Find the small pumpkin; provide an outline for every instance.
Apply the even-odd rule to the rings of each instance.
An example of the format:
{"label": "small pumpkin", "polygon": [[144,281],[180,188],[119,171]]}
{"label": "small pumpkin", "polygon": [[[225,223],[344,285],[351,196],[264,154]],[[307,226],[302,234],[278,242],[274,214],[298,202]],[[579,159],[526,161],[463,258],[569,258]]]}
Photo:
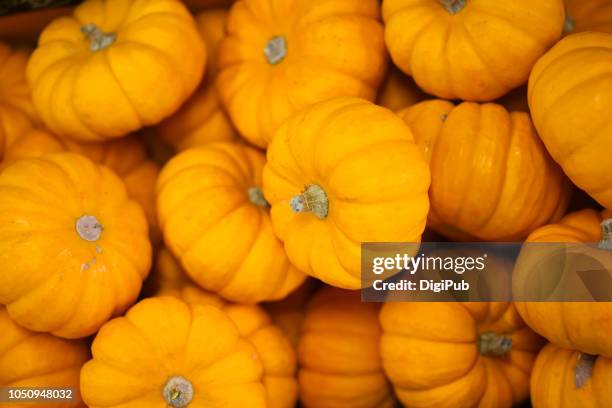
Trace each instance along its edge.
{"label": "small pumpkin", "polygon": [[540,136],[554,160],[558,162],[570,179],[579,187],[588,193],[606,208],[612,208],[612,173],[610,169],[608,154],[612,149],[612,139],[610,135],[612,127],[612,82],[607,79],[612,72],[612,35],[603,33],[585,32],[567,36],[542,57],[534,67],[529,79],[528,96],[533,121]]}
{"label": "small pumpkin", "polygon": [[542,0],[535,2],[528,0],[520,0],[509,2],[492,2],[488,0],[426,0],[417,2],[404,0],[384,0],[382,10],[385,26],[385,41],[393,62],[404,72],[412,76],[417,84],[427,93],[446,99],[460,99],[470,101],[492,101],[526,82],[533,64],[560,38],[564,22],[564,6],[562,0]]}
{"label": "small pumpkin", "polygon": [[564,29],[565,34],[575,33],[585,31],[594,31],[612,34],[612,3],[608,0],[564,0],[566,8],[566,19]]}
{"label": "small pumpkin", "polygon": [[87,0],[76,7],[72,16],[58,18],[46,27],[40,36],[37,49],[33,52],[27,67],[27,78],[32,88],[33,100],[41,119],[55,134],[84,141],[99,141],[123,136],[144,126],[156,124],[176,111],[193,92],[202,78],[206,57],[206,50],[192,16],[179,0],[124,1],[108,0]]}
{"label": "small pumpkin", "polygon": [[377,100],[377,104],[393,111],[397,111],[415,104],[426,98],[426,95],[417,87],[412,78],[407,76],[394,66],[391,66],[378,93]]}
{"label": "small pumpkin", "polygon": [[110,317],[121,313],[135,301],[151,263],[151,248],[145,215],[138,204],[128,199],[124,185],[114,173],[103,166],[99,166],[83,156],[72,153],[59,153],[32,159],[19,160],[5,168],[0,174],[0,288],[0,304],[6,304],[9,315],[18,323],[31,330],[49,332],[61,337],[76,338],[92,334]]}
{"label": "small pumpkin", "polygon": [[264,170],[264,193],[271,206],[272,223],[277,236],[284,242],[288,257],[298,269],[331,285],[349,289],[361,288],[360,260],[360,242],[419,242],[425,226],[428,209],[429,168],[413,139],[409,128],[392,112],[362,99],[342,97],[316,104],[295,115],[279,128],[267,152],[268,161]]}
{"label": "small pumpkin", "polygon": [[429,216],[430,226],[441,234],[457,240],[476,240],[509,241],[523,238],[536,228],[549,222],[559,220],[567,207],[571,188],[562,172],[549,156],[534,129],[528,114],[521,112],[507,112],[502,106],[490,103],[482,104],[464,102],[457,106],[450,102],[441,100],[424,101],[398,113],[410,127],[417,143],[430,163],[432,182],[430,192],[431,210]]}
{"label": "small pumpkin", "polygon": [[536,355],[542,344],[541,339],[526,326],[511,303],[494,302],[464,303],[442,302],[438,303],[416,302],[384,304],[380,314],[382,329],[381,351],[383,366],[388,377],[395,387],[396,395],[406,407],[485,407],[508,408],[528,398],[530,374]]}
{"label": "small pumpkin", "polygon": [[542,349],[536,360],[533,370],[531,382],[531,399],[534,408],[561,407],[561,406],[591,408],[612,406],[612,398],[609,391],[612,386],[612,359],[601,356],[594,356],[582,354],[574,350],[560,348],[552,344],[549,344]]}
{"label": "small pumpkin", "polygon": [[210,9],[199,13],[196,17],[197,24],[206,46],[209,56],[206,69],[206,77],[194,94],[174,115],[160,123],[156,128],[156,133],[167,143],[179,151],[217,141],[229,141],[237,137],[237,133],[222,106],[215,84],[219,69],[218,64],[218,46],[224,34],[224,28],[228,12],[224,9]]}
{"label": "small pumpkin", "polygon": [[0,161],[2,161],[5,152],[23,133],[32,128],[35,124],[35,115],[31,100],[31,96],[25,76],[25,69],[29,55],[25,50],[19,50],[13,49],[6,44],[0,42]]}
{"label": "small pumpkin", "polygon": [[[70,341],[58,338],[48,334],[32,332],[18,325],[11,320],[5,308],[0,306],[0,361],[0,387],[9,387],[13,389],[19,389],[31,387],[72,389],[74,399],[67,401],[46,402],[45,406],[51,408],[84,408],[79,391],[79,375],[81,367],[89,358],[89,349],[85,341]],[[35,408],[41,405],[40,401],[18,403],[12,402],[10,406],[14,408]]]}
{"label": "small pumpkin", "polygon": [[135,408],[154,407],[194,408],[205,407],[244,407],[263,408],[267,406],[264,386],[261,381],[262,375],[262,364],[252,344],[240,335],[237,328],[226,313],[214,306],[190,305],[173,297],[157,297],[146,299],[133,306],[124,317],[117,318],[107,323],[101,328],[92,345],[93,358],[85,364],[81,371],[81,390],[85,403],[91,408],[107,408],[131,406]]}
{"label": "small pumpkin", "polygon": [[260,147],[266,147],[278,126],[292,114],[314,103],[338,96],[355,96],[373,100],[385,73],[386,59],[378,0],[343,1],[286,0],[279,3],[269,0],[238,0],[232,6],[227,25],[227,33],[220,46],[220,70],[218,85],[222,101],[239,132],[250,142]]}
{"label": "small pumpkin", "polygon": [[361,303],[359,292],[324,287],[316,293],[307,306],[298,347],[300,396],[303,405],[307,408],[391,408],[395,406],[395,401],[391,387],[383,372],[379,351],[381,331],[378,321],[379,304],[371,303]]}
{"label": "small pumpkin", "polygon": [[266,390],[269,408],[293,408],[297,399],[296,362],[295,352],[288,340],[279,328],[272,324],[270,317],[260,306],[254,305],[228,303],[215,294],[206,291],[198,287],[189,279],[175,259],[168,250],[164,248],[158,254],[156,275],[158,287],[157,296],[173,296],[191,304],[209,305],[221,308],[235,324],[240,335],[252,343],[260,358],[263,368],[263,383]]}
{"label": "small pumpkin", "polygon": [[[525,321],[531,328],[554,344],[586,353],[612,357],[612,339],[609,334],[612,330],[612,303],[606,302],[517,302],[516,307]],[[612,212],[598,213],[590,208],[569,214],[557,223],[539,228],[527,237],[526,243],[595,243],[601,240],[604,245],[612,245],[612,231],[608,231],[602,236],[602,228],[606,228],[602,221],[612,217]],[[533,284],[530,278],[531,265],[541,268],[550,252],[545,246],[529,252],[531,256],[525,260],[523,252],[517,261],[513,277],[513,284],[518,288]],[[603,262],[612,262],[612,256]],[[552,246],[552,250],[559,247]]]}
{"label": "small pumpkin", "polygon": [[159,170],[158,166],[148,159],[145,146],[134,136],[98,143],[82,143],[66,139],[62,139],[43,129],[32,129],[21,136],[7,151],[5,159],[6,164],[22,159],[39,157],[46,154],[64,152],[72,152],[81,154],[91,159],[94,163],[104,165],[116,173],[123,180],[130,198],[140,204],[146,214],[153,242],[158,242],[160,238],[155,205],[155,185]]}
{"label": "small pumpkin", "polygon": [[295,290],[283,299],[276,301],[264,303],[263,306],[270,316],[274,324],[281,329],[294,347],[297,347],[301,331],[301,327],[305,312],[305,307],[312,295],[320,285],[316,279],[308,278]]}
{"label": "small pumpkin", "polygon": [[251,303],[282,298],[298,286],[306,276],[291,265],[272,229],[268,205],[261,190],[261,180],[265,157],[258,150],[236,143],[220,142],[188,150],[174,157],[163,169],[158,179],[157,198],[159,219],[165,242],[173,254],[177,257],[189,276],[204,289],[218,293],[225,298],[236,302]]}

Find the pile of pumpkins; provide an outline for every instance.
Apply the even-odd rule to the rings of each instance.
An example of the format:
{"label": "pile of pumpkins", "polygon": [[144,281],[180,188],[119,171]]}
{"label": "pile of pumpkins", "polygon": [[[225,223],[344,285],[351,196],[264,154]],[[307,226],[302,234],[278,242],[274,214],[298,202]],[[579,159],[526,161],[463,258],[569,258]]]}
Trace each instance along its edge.
{"label": "pile of pumpkins", "polygon": [[[0,178],[0,387],[74,387],[78,402],[54,401],[46,407],[138,408],[167,407],[373,408],[378,407],[510,407],[530,399],[534,407],[612,407],[612,303],[361,303],[360,246],[362,242],[415,242],[445,239],[457,241],[612,242],[608,208],[612,207],[612,0],[184,0],[84,0],[80,5],[0,18]],[[11,401],[7,407],[35,407],[39,403]]]}

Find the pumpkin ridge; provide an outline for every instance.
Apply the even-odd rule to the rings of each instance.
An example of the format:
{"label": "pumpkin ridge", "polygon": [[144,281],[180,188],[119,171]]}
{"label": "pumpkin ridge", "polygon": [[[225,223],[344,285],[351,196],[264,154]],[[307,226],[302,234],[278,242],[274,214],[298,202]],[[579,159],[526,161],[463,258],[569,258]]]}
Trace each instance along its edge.
{"label": "pumpkin ridge", "polygon": [[123,96],[128,105],[133,112],[135,117],[139,123],[139,127],[143,127],[144,121],[136,107],[134,103],[130,98],[127,93],[122,82],[120,81],[118,76],[116,75],[110,55],[110,51],[104,53],[104,58],[109,71],[112,77],[117,85],[117,87]]}
{"label": "pumpkin ridge", "polygon": [[[56,133],[60,134],[53,129],[61,129],[63,127],[59,125],[62,121],[58,121],[56,114],[52,107],[55,106],[51,100],[57,92],[57,89],[61,78],[66,76],[68,71],[72,69],[74,71],[73,75],[70,75],[70,101],[69,106],[72,111],[72,116],[76,118],[81,127],[87,131],[94,140],[101,141],[102,139],[92,128],[90,124],[85,121],[81,116],[75,104],[74,92],[75,90],[77,78],[81,76],[81,69],[74,62],[74,57],[72,60],[67,62],[67,66],[65,70],[56,77],[53,85],[47,95],[47,102],[49,118],[49,127]],[[38,78],[43,78],[42,74]],[[33,89],[37,85],[33,85]],[[67,60],[70,58],[64,58]]]}

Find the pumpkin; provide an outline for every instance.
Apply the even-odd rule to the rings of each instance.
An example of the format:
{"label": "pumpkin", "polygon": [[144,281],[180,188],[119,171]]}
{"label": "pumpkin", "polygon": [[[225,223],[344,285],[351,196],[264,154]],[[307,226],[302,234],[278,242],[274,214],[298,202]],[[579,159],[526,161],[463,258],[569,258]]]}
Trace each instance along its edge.
{"label": "pumpkin", "polygon": [[60,337],[77,338],[92,334],[109,318],[122,312],[135,301],[151,264],[151,248],[145,216],[139,205],[128,199],[124,185],[116,175],[105,167],[96,165],[85,157],[72,153],[59,153],[32,159],[19,160],[5,168],[0,175],[0,289],[0,304],[5,304],[9,314],[17,323],[33,331],[50,332]]}
{"label": "pumpkin", "polygon": [[28,58],[28,53],[24,50],[15,50],[0,41],[0,161],[2,161],[5,152],[18,138],[23,133],[32,128],[35,124],[35,115],[30,99],[30,93],[25,76],[25,69]]}
{"label": "pumpkin", "polygon": [[264,193],[271,206],[272,222],[277,235],[284,243],[289,259],[298,269],[331,285],[349,289],[361,288],[360,265],[360,242],[419,242],[425,226],[429,204],[427,196],[430,181],[428,166],[414,141],[409,128],[391,111],[358,98],[341,97],[316,104],[295,115],[279,128],[267,152],[268,161],[264,170]]}
{"label": "pumpkin", "polygon": [[[2,335],[0,339],[0,387],[9,387],[15,389],[30,387],[73,389],[73,400],[64,402],[47,402],[45,406],[51,408],[84,408],[79,391],[79,374],[81,367],[89,358],[89,350],[84,341],[71,341],[58,338],[48,334],[32,332],[18,325],[11,320],[5,308],[0,305],[0,331]],[[12,402],[10,406],[14,408],[34,408],[41,406],[39,402],[21,403]]]}
{"label": "pumpkin", "polygon": [[[526,323],[535,331],[556,345],[590,354],[612,357],[612,339],[609,334],[612,330],[612,303],[606,302],[517,302],[517,308]],[[569,214],[557,223],[545,226],[536,230],[527,237],[526,243],[593,243],[599,241],[609,246],[612,241],[612,232],[609,231],[602,237],[603,220],[612,217],[612,212],[598,213],[590,208]],[[546,246],[539,246],[537,249],[528,253],[529,257],[522,253],[517,262],[513,277],[513,283],[517,289],[533,284],[530,272],[533,266],[543,268],[551,250],[557,250],[560,246],[552,246],[548,251]],[[612,263],[612,255],[602,262]]]}
{"label": "pumpkin", "polygon": [[157,226],[157,220],[155,204],[155,185],[159,170],[157,165],[147,158],[147,153],[144,146],[137,138],[132,136],[100,143],[82,143],[60,138],[47,131],[40,129],[32,129],[21,136],[9,149],[6,154],[5,163],[9,163],[20,159],[37,157],[47,154],[68,151],[82,154],[98,164],[105,165],[121,177],[131,198],[141,205],[146,215],[153,241],[157,243],[160,239],[160,233]]}
{"label": "pumpkin", "polygon": [[566,8],[566,19],[564,29],[565,34],[587,31],[593,31],[604,32],[612,34],[612,3],[608,0],[564,0]]}
{"label": "pumpkin", "polygon": [[389,70],[379,91],[377,99],[377,104],[391,110],[396,111],[414,105],[427,97],[416,85],[412,79],[404,74],[393,65]]}
{"label": "pumpkin", "polygon": [[181,107],[179,111],[156,127],[156,131],[160,138],[179,151],[216,141],[228,141],[236,138],[237,134],[221,105],[218,93],[214,85],[219,70],[218,66],[217,55],[218,46],[224,34],[224,26],[228,12],[223,9],[211,9],[202,12],[196,16],[196,22],[207,48],[210,58],[208,59],[205,79],[190,99]]}
{"label": "pumpkin", "polygon": [[195,89],[202,78],[206,57],[205,47],[192,17],[183,4],[177,0],[152,0],[148,1],[126,0],[87,0],[75,8],[73,15],[56,19],[44,29],[27,66],[27,77],[32,89],[33,101],[44,124],[56,134],[84,141],[99,141],[123,136],[144,126],[156,124],[176,111]]}
{"label": "pumpkin", "polygon": [[228,303],[215,294],[206,291],[198,287],[190,281],[176,260],[165,247],[159,252],[157,262],[157,278],[158,290],[157,295],[164,296],[174,296],[191,304],[210,305],[221,308],[235,324],[240,335],[252,343],[260,358],[263,368],[263,383],[266,389],[269,408],[294,408],[297,397],[297,382],[295,378],[296,364],[296,358],[295,353],[289,341],[278,327],[273,325],[269,315],[260,307],[256,305],[236,304]]}
{"label": "pumpkin", "polygon": [[279,2],[268,0],[238,0],[232,6],[227,25],[227,34],[221,43],[219,52],[220,72],[217,84],[222,101],[239,132],[250,142],[260,147],[266,147],[278,126],[292,114],[314,103],[338,96],[355,96],[373,100],[385,73],[386,61],[382,25],[379,20],[380,6],[377,0],[344,1],[340,0],[319,1],[301,0],[286,0]]}
{"label": "pumpkin", "polygon": [[474,240],[511,241],[523,238],[536,228],[549,222],[558,220],[563,214],[569,201],[570,187],[562,172],[549,156],[534,129],[528,114],[521,112],[508,112],[501,106],[491,103],[481,104],[465,102],[457,106],[448,101],[434,100],[420,103],[399,113],[412,130],[415,140],[429,161],[432,175],[432,182],[430,192],[431,209],[429,217],[430,226],[441,234],[457,240]]}
{"label": "pumpkin", "polygon": [[573,350],[560,348],[552,344],[548,344],[540,353],[537,358],[533,370],[531,384],[531,397],[534,408],[558,407],[562,406],[592,408],[612,406],[612,399],[609,391],[612,386],[612,359],[600,356],[593,356],[585,355]]}
{"label": "pumpkin", "polygon": [[509,2],[492,2],[488,0],[383,0],[382,12],[385,26],[385,42],[394,63],[404,72],[412,76],[417,84],[427,93],[446,99],[459,99],[471,101],[490,101],[525,83],[534,64],[561,36],[564,20],[564,6],[562,0],[542,0],[535,2],[528,0],[520,0]]}
{"label": "pumpkin", "polygon": [[360,303],[359,292],[324,287],[316,293],[307,306],[298,347],[300,398],[305,408],[394,408],[395,403],[391,387],[383,372],[379,350],[381,331],[378,322],[379,303]]}
{"label": "pumpkin", "polygon": [[261,190],[261,179],[265,158],[263,154],[252,148],[235,143],[219,142],[202,147],[190,149],[174,157],[163,169],[158,179],[157,198],[159,219],[165,242],[173,254],[177,257],[189,276],[204,289],[218,293],[226,299],[238,302],[249,303],[282,298],[298,286],[305,276],[289,263],[281,243],[274,234],[269,216],[269,209]]}
{"label": "pumpkin", "polygon": [[295,290],[283,299],[263,304],[263,306],[270,316],[274,324],[281,329],[294,347],[297,347],[300,335],[302,322],[304,317],[305,310],[305,306],[313,293],[319,286],[319,282],[309,277]]}
{"label": "pumpkin", "polygon": [[58,17],[70,14],[73,8],[71,7],[53,7],[51,8],[37,9],[8,15],[0,16],[0,38],[7,41],[14,42],[25,42],[35,44],[41,31],[54,19]]}
{"label": "pumpkin", "polygon": [[101,328],[92,345],[93,358],[85,364],[81,371],[81,390],[85,403],[91,408],[106,408],[131,406],[135,408],[154,407],[192,408],[209,407],[246,407],[263,408],[267,406],[264,386],[261,381],[263,366],[252,344],[240,335],[235,325],[226,313],[214,306],[190,305],[173,297],[157,297],[143,300],[131,308],[125,316],[110,321]]}
{"label": "pumpkin", "polygon": [[495,302],[464,303],[444,302],[434,303],[420,302],[384,303],[380,315],[382,330],[381,351],[383,366],[388,377],[394,385],[396,395],[406,407],[509,407],[526,399],[529,395],[530,372],[538,350],[541,346],[541,339],[526,326],[511,303]]}
{"label": "pumpkin", "polygon": [[567,36],[553,47],[534,67],[529,79],[528,90],[529,104],[534,124],[542,140],[553,158],[576,185],[588,193],[606,208],[612,208],[612,176],[607,155],[612,149],[612,139],[610,135],[612,123],[609,119],[612,115],[612,83],[607,79],[612,71],[612,35],[602,33],[586,32]]}

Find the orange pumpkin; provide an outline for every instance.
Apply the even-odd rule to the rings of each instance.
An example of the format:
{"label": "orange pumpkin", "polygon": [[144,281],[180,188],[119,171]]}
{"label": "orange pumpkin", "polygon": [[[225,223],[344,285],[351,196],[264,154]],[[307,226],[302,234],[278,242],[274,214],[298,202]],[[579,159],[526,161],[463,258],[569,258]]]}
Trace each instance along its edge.
{"label": "orange pumpkin", "polygon": [[[74,398],[69,401],[47,402],[43,406],[51,408],[84,408],[79,391],[79,375],[81,367],[89,358],[89,349],[84,341],[70,341],[45,334],[32,332],[18,325],[11,320],[5,308],[0,306],[0,361],[0,387],[9,387],[13,389],[32,387],[72,389]],[[40,401],[20,403],[14,402],[4,406],[15,408],[35,408],[41,405]]]}
{"label": "orange pumpkin", "polygon": [[198,287],[190,281],[176,260],[167,249],[162,249],[158,255],[156,275],[158,288],[157,295],[164,296],[173,296],[192,304],[209,305],[221,308],[237,326],[239,334],[251,342],[258,354],[263,366],[263,381],[268,397],[268,407],[273,408],[294,408],[297,397],[297,382],[295,378],[296,364],[296,358],[294,350],[288,340],[279,328],[273,325],[269,316],[260,306],[228,303],[218,296]]}
{"label": "orange pumpkin", "polygon": [[124,1],[104,0],[87,0],[76,7],[72,16],[58,18],[45,28],[27,66],[27,77],[32,89],[33,101],[42,120],[55,134],[84,141],[98,141],[124,136],[144,126],[156,124],[176,111],[198,86],[204,71],[206,51],[192,16],[179,0]]}
{"label": "orange pumpkin", "polygon": [[285,254],[281,243],[273,233],[268,206],[261,191],[261,175],[265,160],[264,155],[255,149],[235,143],[213,143],[206,146],[188,150],[174,157],[163,169],[158,179],[157,196],[159,219],[165,242],[193,280],[205,289],[215,292],[232,301],[251,303],[264,300],[281,299],[302,283],[305,276],[291,265]]}
{"label": "orange pumpkin", "polygon": [[426,98],[426,96],[416,85],[412,79],[404,74],[394,66],[391,66],[379,91],[377,99],[377,104],[391,110],[396,111],[413,105]]}
{"label": "orange pumpkin", "polygon": [[29,55],[25,50],[15,50],[5,44],[0,42],[0,161],[2,161],[5,152],[18,138],[21,134],[30,129],[35,125],[35,116],[33,107],[31,103],[31,96],[25,76],[25,69]]}
{"label": "orange pumpkin", "polygon": [[32,129],[21,136],[8,150],[5,157],[5,165],[20,159],[39,157],[45,154],[63,152],[67,151],[81,154],[87,157],[97,164],[105,165],[123,179],[129,196],[141,205],[146,215],[153,241],[158,242],[160,238],[155,205],[155,185],[159,170],[158,166],[147,158],[147,153],[144,146],[137,138],[132,136],[101,143],[82,143],[60,138],[47,131],[40,129]]}
{"label": "orange pumpkin", "polygon": [[539,354],[534,365],[531,382],[531,399],[534,408],[563,407],[561,406],[589,408],[606,407],[612,406],[612,398],[610,392],[612,385],[612,359],[601,356],[588,356],[573,350],[560,348],[552,344],[548,344]]}
{"label": "orange pumpkin", "polygon": [[157,297],[143,300],[129,310],[125,317],[115,319],[107,323],[101,328],[92,345],[93,359],[86,363],[81,371],[81,390],[85,403],[91,408],[116,408],[129,406],[134,408],[165,407],[181,408],[226,407],[244,407],[267,408],[265,391],[262,381],[262,364],[256,351],[250,342],[241,336],[235,325],[226,313],[214,306],[190,305],[173,297]]}
{"label": "orange pumpkin", "polygon": [[61,337],[72,338],[82,337],[92,334],[109,318],[122,312],[135,301],[151,263],[151,248],[145,215],[138,204],[128,199],[124,185],[114,173],[103,166],[99,166],[83,156],[72,153],[59,153],[32,159],[19,160],[5,168],[0,174],[0,298],[0,304],[6,304],[9,315],[18,323],[31,330],[49,332]]}
{"label": "orange pumpkin", "polygon": [[378,322],[379,305],[374,303],[361,303],[359,293],[329,287],[325,287],[314,296],[308,305],[304,319],[298,348],[300,397],[305,408],[372,408],[395,407],[395,402],[391,387],[383,372],[379,350],[381,331]]}
{"label": "orange pumpkin", "polygon": [[319,282],[308,277],[297,289],[281,300],[265,303],[263,306],[270,316],[274,324],[282,330],[294,347],[297,347],[300,335],[302,322],[304,317],[305,310],[305,306],[313,293],[319,286]]}
{"label": "orange pumpkin", "polygon": [[179,111],[156,127],[156,133],[167,143],[179,151],[217,141],[228,141],[236,138],[237,134],[221,105],[217,90],[214,85],[219,71],[217,56],[218,52],[218,46],[224,34],[224,27],[227,17],[227,11],[223,9],[211,9],[202,12],[196,16],[196,21],[210,56],[207,63],[206,77],[194,95],[181,107]]}
{"label": "orange pumpkin", "polygon": [[511,303],[446,303],[409,302],[405,303],[385,303],[380,314],[383,333],[381,343],[381,353],[385,372],[394,385],[397,396],[406,407],[462,407],[510,407],[528,398],[530,374],[537,352],[542,344],[540,338],[525,325]]}
{"label": "orange pumpkin", "polygon": [[487,0],[384,0],[382,9],[385,23],[385,42],[395,64],[404,72],[412,76],[417,84],[426,92],[447,99],[459,99],[471,101],[487,101],[494,100],[526,82],[533,64],[560,38],[564,22],[564,6],[562,0],[518,0],[510,2],[498,2]]}
{"label": "orange pumpkin", "polygon": [[264,193],[271,206],[272,223],[277,236],[284,242],[288,257],[298,269],[331,285],[349,289],[361,288],[360,242],[419,242],[425,225],[428,208],[429,169],[407,126],[390,111],[358,98],[336,98],[312,106],[295,115],[279,128],[267,152],[268,161],[264,170]]}
{"label": "orange pumpkin", "polygon": [[586,31],[593,31],[604,32],[612,34],[612,3],[608,0],[564,0],[566,8],[566,19],[564,29],[564,33],[568,34]]}
{"label": "orange pumpkin", "polygon": [[570,186],[562,172],[549,156],[534,129],[528,114],[521,112],[508,112],[501,106],[494,104],[461,103],[458,107],[444,100],[434,100],[420,103],[399,113],[412,130],[415,140],[429,161],[432,174],[432,184],[429,192],[431,204],[429,218],[430,226],[439,233],[457,240],[485,240],[510,241],[523,238],[536,228],[549,222],[559,220],[567,207],[570,194]]}
{"label": "orange pumpkin", "polygon": [[[602,302],[517,302],[517,308],[524,320],[531,328],[554,344],[565,348],[577,350],[586,353],[612,357],[612,339],[609,334],[612,330],[612,303]],[[536,230],[527,237],[526,243],[552,243],[556,242],[569,243],[593,243],[601,240],[605,243],[612,242],[612,233],[608,232],[606,236],[602,236],[601,221],[612,217],[612,212],[597,213],[596,211],[587,209],[569,214],[557,223],[545,226]],[[543,246],[526,260],[519,258],[513,276],[513,285],[520,287],[531,284],[529,272],[534,264],[540,269],[545,263],[548,253]],[[612,254],[605,262],[612,263]]]}
{"label": "orange pumpkin", "polygon": [[301,0],[289,0],[279,3],[268,0],[237,0],[231,9],[227,25],[227,34],[220,46],[220,72],[218,86],[222,101],[239,132],[250,142],[260,147],[266,147],[278,126],[292,114],[314,103],[338,96],[358,96],[372,101],[375,97],[377,88],[384,76],[386,62],[382,26],[379,20],[380,6],[377,0],[346,1],[342,0],[321,1]]}
{"label": "orange pumpkin", "polygon": [[608,154],[612,149],[612,139],[610,135],[612,128],[612,82],[608,79],[612,72],[612,35],[603,33],[586,32],[567,36],[553,47],[534,67],[529,80],[528,89],[529,104],[534,124],[541,138],[554,160],[558,162],[570,179],[579,187],[588,193],[606,208],[612,208],[612,173],[610,169]]}

